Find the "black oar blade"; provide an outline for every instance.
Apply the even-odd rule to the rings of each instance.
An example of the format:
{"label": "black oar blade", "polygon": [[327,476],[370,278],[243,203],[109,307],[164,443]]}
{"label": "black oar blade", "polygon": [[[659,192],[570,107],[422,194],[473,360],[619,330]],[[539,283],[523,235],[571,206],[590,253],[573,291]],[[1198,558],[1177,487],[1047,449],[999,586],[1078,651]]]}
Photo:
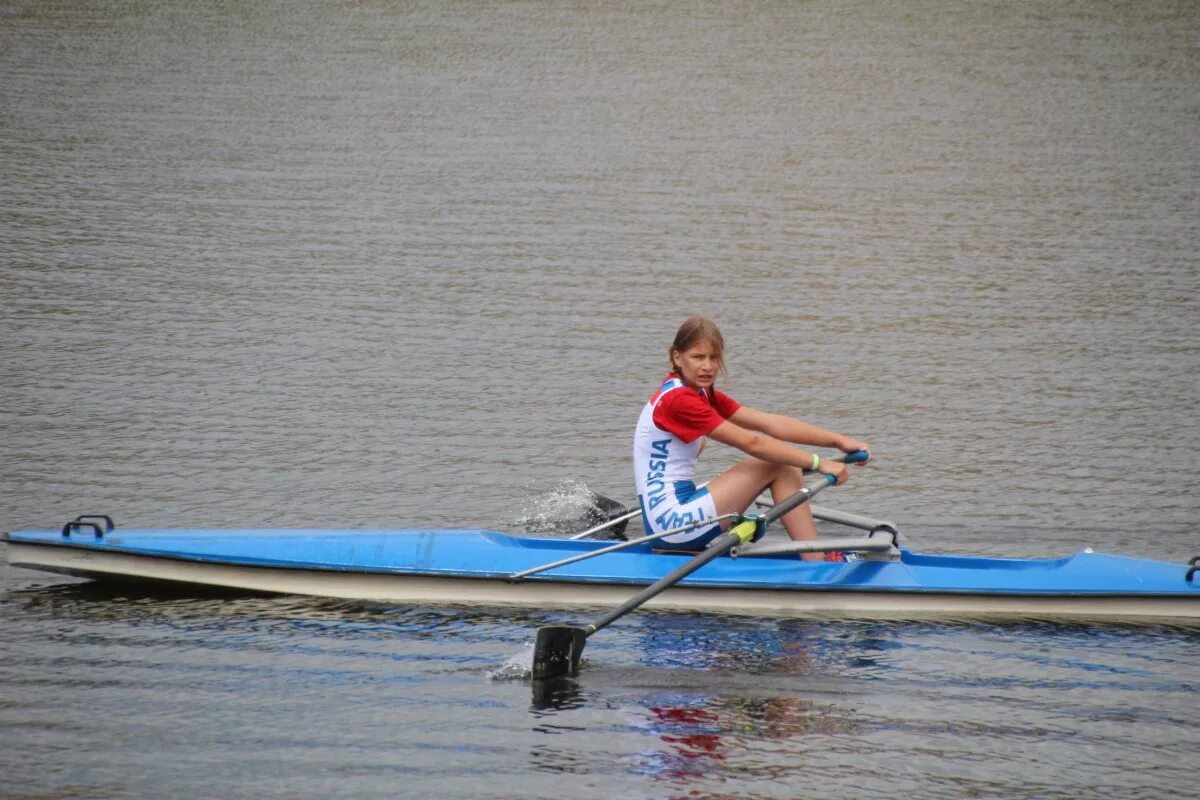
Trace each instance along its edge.
{"label": "black oar blade", "polygon": [[[596,494],[595,499],[595,512],[598,518],[594,524],[606,523],[628,515],[630,511],[623,504],[601,495]],[[627,519],[614,524],[606,529],[608,533],[602,538],[608,538],[620,540],[628,540],[625,531],[628,523]]]}
{"label": "black oar blade", "polygon": [[532,677],[535,681],[575,674],[578,670],[580,660],[586,641],[586,632],[581,628],[566,626],[545,626],[538,629],[533,656]]}

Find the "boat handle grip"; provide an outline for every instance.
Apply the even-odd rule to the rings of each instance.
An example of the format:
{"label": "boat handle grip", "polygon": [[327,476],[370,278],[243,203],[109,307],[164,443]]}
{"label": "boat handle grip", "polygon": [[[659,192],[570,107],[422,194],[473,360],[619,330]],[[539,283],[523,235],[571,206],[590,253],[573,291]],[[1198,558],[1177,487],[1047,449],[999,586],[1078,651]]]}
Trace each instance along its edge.
{"label": "boat handle grip", "polygon": [[[116,528],[111,516],[100,514],[88,514],[79,516],[74,520],[63,526],[62,537],[69,537],[72,531],[78,531],[84,528],[91,528],[96,539],[101,539],[105,533],[110,532]],[[103,531],[97,521],[103,521],[105,525]]]}
{"label": "boat handle grip", "polygon": [[103,532],[99,524],[94,522],[89,522],[71,521],[64,526],[62,530],[62,537],[69,538],[72,531],[79,531],[85,528],[91,528],[96,539],[101,539],[103,536]]}
{"label": "boat handle grip", "polygon": [[1197,571],[1200,571],[1200,556],[1196,556],[1191,559],[1189,563],[1189,568],[1185,576],[1185,581],[1190,583]]}

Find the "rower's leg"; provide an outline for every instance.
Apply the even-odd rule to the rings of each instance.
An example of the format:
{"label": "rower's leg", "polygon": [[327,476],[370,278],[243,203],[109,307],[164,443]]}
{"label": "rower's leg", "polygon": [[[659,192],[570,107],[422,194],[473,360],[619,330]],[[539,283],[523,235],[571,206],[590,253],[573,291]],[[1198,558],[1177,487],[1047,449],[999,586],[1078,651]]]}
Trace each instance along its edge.
{"label": "rower's leg", "polygon": [[[781,519],[790,538],[794,541],[811,541],[818,537],[814,519],[809,504],[804,503],[784,515]],[[781,466],[779,475],[770,485],[773,500],[777,505],[805,487],[804,474],[802,470],[793,467]],[[808,561],[823,561],[826,556],[822,553],[802,553],[801,558]]]}
{"label": "rower's leg", "polygon": [[[779,503],[805,486],[803,471],[797,468],[769,463],[755,458],[748,458],[713,479],[707,487],[712,495],[718,515],[744,512],[765,489],[770,488],[774,502]],[[811,540],[817,538],[817,532],[811,512],[805,503],[780,518],[792,540]],[[821,561],[825,557],[819,553],[806,553],[801,555],[804,560]]]}

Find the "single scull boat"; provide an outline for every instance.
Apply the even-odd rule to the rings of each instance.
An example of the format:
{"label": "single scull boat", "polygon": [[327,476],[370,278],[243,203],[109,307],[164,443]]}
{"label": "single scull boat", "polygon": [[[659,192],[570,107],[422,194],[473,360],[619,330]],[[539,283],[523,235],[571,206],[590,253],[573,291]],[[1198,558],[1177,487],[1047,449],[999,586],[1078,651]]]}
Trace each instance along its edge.
{"label": "single scull boat", "polygon": [[[656,553],[654,541],[623,543],[510,535],[490,530],[182,529],[119,529],[104,515],[85,515],[56,530],[19,530],[3,536],[12,565],[95,579],[161,581],[240,590],[403,603],[531,606],[550,610],[611,606],[664,578],[695,554]],[[881,524],[869,535],[804,544],[760,542],[739,547],[710,561],[647,602],[649,608],[772,615],[1082,617],[1200,619],[1200,556],[1184,564],[1082,551],[1068,557],[1026,559],[920,553],[899,546],[894,526]],[[859,557],[844,563],[803,562],[795,556],[798,549],[854,551]]]}

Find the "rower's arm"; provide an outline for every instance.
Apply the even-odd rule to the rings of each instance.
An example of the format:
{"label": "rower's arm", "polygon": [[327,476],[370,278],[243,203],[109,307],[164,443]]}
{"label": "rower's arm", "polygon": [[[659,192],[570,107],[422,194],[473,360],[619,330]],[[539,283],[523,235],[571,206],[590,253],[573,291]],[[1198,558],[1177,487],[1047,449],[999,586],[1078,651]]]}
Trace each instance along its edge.
{"label": "rower's arm", "polygon": [[763,433],[776,439],[797,444],[842,449],[843,437],[832,431],[783,415],[767,413],[743,405],[739,410],[729,417],[729,420],[746,429]]}
{"label": "rower's arm", "polygon": [[708,436],[721,443],[738,449],[749,455],[764,461],[807,469],[811,468],[814,460],[813,454],[792,446],[764,431],[757,431],[735,424],[732,417],[721,423]]}

